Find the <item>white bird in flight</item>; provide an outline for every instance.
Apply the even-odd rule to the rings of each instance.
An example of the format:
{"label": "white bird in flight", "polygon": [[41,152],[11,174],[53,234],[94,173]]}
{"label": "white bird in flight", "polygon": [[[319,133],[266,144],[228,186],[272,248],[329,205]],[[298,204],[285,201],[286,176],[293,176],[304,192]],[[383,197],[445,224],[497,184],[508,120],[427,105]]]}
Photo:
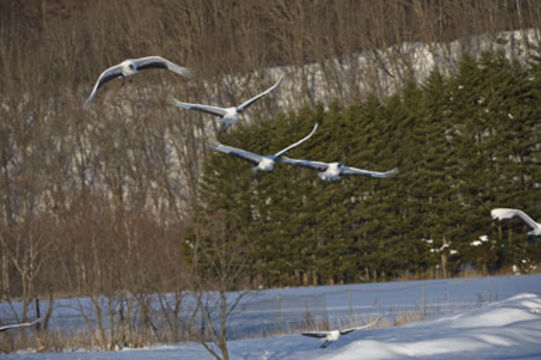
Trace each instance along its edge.
{"label": "white bird in flight", "polygon": [[273,169],[275,162],[279,160],[286,152],[298,146],[310,138],[318,129],[318,124],[316,123],[311,131],[308,135],[283,149],[272,155],[261,155],[233,147],[217,143],[214,146],[214,150],[242,158],[243,159],[258,164],[252,168],[255,171],[261,170],[264,171],[269,171]]}
{"label": "white bird in flight", "polygon": [[188,68],[177,65],[170,61],[159,56],[150,56],[136,59],[128,59],[118,64],[107,69],[100,75],[88,99],[86,100],[85,105],[88,105],[92,100],[99,88],[109,81],[120,76],[123,80],[126,77],[135,75],[141,70],[155,68],[162,68],[170,70],[182,76],[190,78],[194,73]]}
{"label": "white bird in flight", "polygon": [[541,224],[536,222],[524,212],[520,210],[516,209],[506,208],[496,208],[491,210],[491,215],[493,219],[503,220],[504,219],[508,219],[516,216],[520,218],[531,227],[534,229],[527,234],[530,236],[541,236]]}
{"label": "white bird in flight", "polygon": [[196,104],[181,102],[175,99],[171,101],[172,105],[182,108],[201,111],[219,117],[218,123],[226,127],[226,128],[238,122],[240,114],[255,102],[275,89],[280,84],[283,79],[283,75],[275,84],[261,93],[251,98],[240,105],[226,108],[209,105]]}
{"label": "white bird in flight", "polygon": [[0,326],[0,332],[18,328],[23,328],[33,326],[41,322],[43,320],[40,318],[37,319],[31,322],[21,323],[13,324],[2,326]]}
{"label": "white bird in flight", "polygon": [[338,329],[327,331],[317,331],[305,332],[301,334],[309,337],[314,337],[322,339],[322,343],[321,348],[325,348],[331,343],[339,339],[341,335],[343,335],[359,330],[365,329],[374,326],[379,320],[382,316],[378,316],[375,320],[367,324],[358,327],[343,329]]}
{"label": "white bird in flight", "polygon": [[327,181],[338,180],[342,175],[355,176],[367,176],[379,178],[386,178],[394,175],[399,172],[397,168],[384,172],[371,171],[343,165],[338,162],[329,163],[316,161],[293,159],[285,156],[279,161],[286,163],[312,169],[319,171],[318,175],[322,180]]}

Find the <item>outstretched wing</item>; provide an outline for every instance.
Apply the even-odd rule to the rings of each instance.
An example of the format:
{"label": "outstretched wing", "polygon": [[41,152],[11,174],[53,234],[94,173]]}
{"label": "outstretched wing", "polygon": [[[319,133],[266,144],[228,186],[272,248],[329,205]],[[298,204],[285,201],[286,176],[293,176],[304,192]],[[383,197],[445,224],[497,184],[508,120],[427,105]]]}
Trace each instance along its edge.
{"label": "outstretched wing", "polygon": [[341,168],[341,174],[343,175],[360,176],[367,176],[379,178],[386,178],[394,175],[399,172],[397,168],[384,172],[379,172],[361,169],[342,165]]}
{"label": "outstretched wing", "polygon": [[14,324],[3,326],[0,327],[0,332],[6,331],[12,329],[28,327],[35,325],[43,320],[40,318],[37,319],[31,322],[22,323]]}
{"label": "outstretched wing", "polygon": [[316,123],[313,128],[311,132],[305,137],[296,142],[281,150],[274,155],[275,159],[279,158],[280,157],[285,153],[293,148],[294,148],[301,144],[307,140],[316,132],[318,128],[318,124]]}
{"label": "outstretched wing", "polygon": [[148,69],[153,68],[164,68],[172,71],[182,76],[189,78],[193,78],[193,71],[188,68],[180,66],[170,61],[159,56],[150,56],[133,60],[138,70]]}
{"label": "outstretched wing", "polygon": [[242,112],[252,104],[259,99],[275,89],[277,87],[278,87],[282,80],[283,80],[283,76],[281,76],[279,80],[272,86],[263,92],[253,97],[237,107],[237,112],[241,113]]}
{"label": "outstretched wing", "polygon": [[218,143],[217,143],[213,146],[214,150],[235,156],[254,163],[259,163],[263,157],[263,156],[253,153],[240,149],[234,147],[228,146]]}
{"label": "outstretched wing", "polygon": [[324,171],[328,168],[329,164],[328,163],[308,160],[304,160],[294,159],[284,156],[279,159],[282,162],[287,163],[293,165],[304,167],[320,171]]}
{"label": "outstretched wing", "polygon": [[302,335],[305,336],[319,338],[325,338],[330,333],[325,331],[320,331],[318,332],[303,332]]}
{"label": "outstretched wing", "polygon": [[92,100],[99,88],[100,88],[107,82],[117,77],[122,76],[121,68],[119,64],[114,66],[107,69],[103,72],[102,73],[98,79],[90,95],[86,101],[85,100],[85,105],[88,105]]}
{"label": "outstretched wing", "polygon": [[351,332],[364,329],[369,328],[373,326],[381,319],[381,315],[379,315],[375,320],[367,324],[357,327],[344,329],[340,330],[340,334],[343,335],[347,334]]}
{"label": "outstretched wing", "polygon": [[493,219],[497,219],[499,220],[511,218],[515,216],[519,217],[531,227],[535,229],[539,226],[533,219],[524,212],[520,210],[516,209],[504,208],[496,208],[491,210],[491,215]]}
{"label": "outstretched wing", "polygon": [[225,115],[226,113],[224,109],[219,107],[213,106],[208,105],[196,104],[181,102],[175,99],[171,99],[171,104],[178,107],[186,109],[196,110],[211,114],[217,116],[221,117]]}

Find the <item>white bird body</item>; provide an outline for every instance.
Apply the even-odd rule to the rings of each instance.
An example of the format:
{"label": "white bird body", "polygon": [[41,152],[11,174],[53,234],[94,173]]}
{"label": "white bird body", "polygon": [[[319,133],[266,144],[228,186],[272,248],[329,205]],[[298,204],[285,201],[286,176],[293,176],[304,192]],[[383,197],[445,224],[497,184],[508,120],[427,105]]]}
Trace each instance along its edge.
{"label": "white bird body", "polygon": [[491,210],[491,215],[493,219],[503,220],[504,219],[508,219],[516,216],[520,218],[534,230],[528,232],[528,236],[541,236],[541,224],[536,222],[529,216],[521,210],[508,208],[496,208]]}
{"label": "white bird body", "polygon": [[260,155],[244,150],[218,143],[213,144],[214,150],[235,156],[236,156],[256,164],[256,166],[252,168],[255,171],[271,171],[274,167],[275,162],[279,160],[286,152],[298,146],[309,139],[318,129],[318,124],[316,123],[311,131],[308,135],[274,154],[270,155]]}
{"label": "white bird body", "polygon": [[240,115],[240,113],[238,112],[236,107],[230,107],[224,109],[224,114],[218,121],[219,124],[224,126],[227,127],[231,126],[237,123],[239,119]]}
{"label": "white bird body", "polygon": [[355,176],[367,176],[379,178],[386,178],[394,175],[398,172],[397,168],[384,172],[379,172],[367,170],[346,166],[337,162],[330,163],[308,160],[302,160],[289,158],[284,156],[281,160],[282,162],[312,169],[319,171],[318,176],[325,181],[331,181],[340,179],[340,177],[344,175]]}
{"label": "white bird body", "polygon": [[271,171],[274,167],[275,162],[274,159],[267,157],[264,156],[257,165],[256,170],[267,171]]}
{"label": "white bird body", "polygon": [[318,175],[321,179],[327,181],[331,181],[338,180],[340,177],[340,163],[337,162],[329,163],[329,164],[327,168],[324,172],[319,172]]}
{"label": "white bird body", "polygon": [[325,341],[328,342],[332,342],[338,340],[340,336],[341,335],[340,330],[330,330],[325,337]]}
{"label": "white bird body", "polygon": [[37,324],[41,322],[43,320],[40,318],[37,319],[31,322],[21,323],[13,324],[2,326],[0,326],[0,332],[1,332],[13,329],[29,327]]}
{"label": "white bird body", "polygon": [[[138,73],[139,72],[136,66],[134,61],[131,59],[129,59],[124,61],[119,64],[121,75],[125,77],[132,76]],[[111,69],[113,68],[108,68]]]}
{"label": "white bird body", "polygon": [[240,105],[226,108],[215,106],[182,102],[172,98],[171,104],[177,107],[205,112],[212,115],[219,117],[218,123],[226,127],[232,126],[238,122],[240,114],[258,100],[278,87],[283,79],[283,75],[275,84],[261,93],[251,98]]}
{"label": "white bird body", "polygon": [[175,64],[170,61],[159,56],[150,56],[136,59],[128,59],[103,71],[96,83],[88,99],[86,100],[85,105],[87,105],[91,102],[99,88],[112,79],[119,77],[124,78],[135,75],[141,71],[139,70],[154,68],[164,68],[186,77],[192,77],[192,70]]}
{"label": "white bird body", "polygon": [[326,331],[317,331],[305,332],[301,334],[304,336],[320,338],[322,342],[321,348],[326,348],[330,343],[338,340],[341,335],[345,335],[352,332],[359,330],[365,329],[374,326],[378,322],[381,317],[382,316],[378,316],[375,320],[367,324],[358,327],[343,329],[338,329]]}

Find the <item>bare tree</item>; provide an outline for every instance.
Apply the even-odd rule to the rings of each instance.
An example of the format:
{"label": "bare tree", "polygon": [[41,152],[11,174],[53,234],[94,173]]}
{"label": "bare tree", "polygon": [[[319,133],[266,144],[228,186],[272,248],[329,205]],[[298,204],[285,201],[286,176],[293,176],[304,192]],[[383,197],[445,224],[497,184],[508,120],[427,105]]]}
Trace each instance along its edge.
{"label": "bare tree", "polygon": [[197,315],[201,322],[201,327],[198,334],[192,331],[192,337],[196,338],[215,359],[229,359],[227,344],[228,336],[228,320],[246,293],[240,289],[245,278],[247,269],[246,254],[249,249],[243,236],[239,233],[233,234],[228,231],[222,215],[215,214],[211,216],[199,217],[200,221],[196,226],[191,262],[192,266],[190,276],[193,293],[197,306]]}

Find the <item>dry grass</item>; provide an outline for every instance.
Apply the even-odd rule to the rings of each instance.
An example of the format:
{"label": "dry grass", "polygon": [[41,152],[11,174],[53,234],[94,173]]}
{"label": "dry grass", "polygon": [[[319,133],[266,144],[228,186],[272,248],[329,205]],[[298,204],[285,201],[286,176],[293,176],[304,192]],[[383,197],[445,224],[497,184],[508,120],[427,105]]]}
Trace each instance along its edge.
{"label": "dry grass", "polygon": [[[329,321],[326,317],[322,318],[305,320],[296,324],[278,325],[276,330],[255,332],[241,338],[256,338],[299,334],[303,332],[310,331],[328,330],[340,328],[349,328],[362,326],[375,320],[377,316],[358,313],[339,317],[334,317]],[[426,316],[420,311],[405,311],[394,315],[382,317],[371,329],[385,329],[403,325],[409,323],[418,322],[423,320]]]}

